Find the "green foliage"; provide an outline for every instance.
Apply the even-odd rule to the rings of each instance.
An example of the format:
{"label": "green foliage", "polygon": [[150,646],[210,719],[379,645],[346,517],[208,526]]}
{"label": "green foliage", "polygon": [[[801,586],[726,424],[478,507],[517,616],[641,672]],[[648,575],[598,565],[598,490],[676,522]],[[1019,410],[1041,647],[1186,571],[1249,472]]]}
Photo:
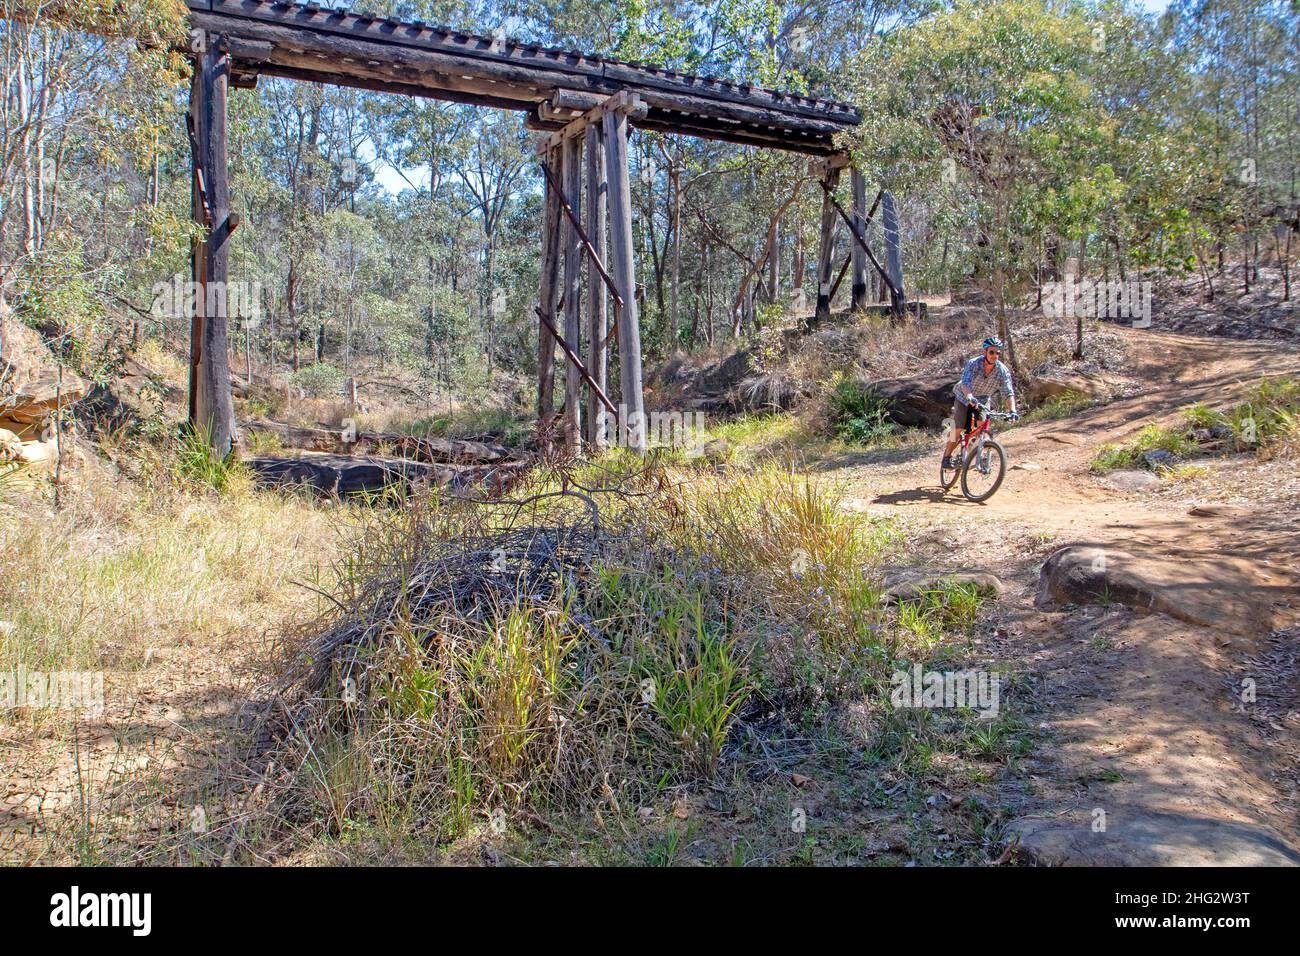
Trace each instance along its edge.
{"label": "green foliage", "polygon": [[[1197,454],[1201,451],[1191,434],[1193,430],[1221,430],[1230,438],[1229,451],[1255,451],[1262,457],[1296,451],[1300,444],[1300,378],[1281,376],[1261,380],[1250,388],[1244,401],[1220,411],[1199,403],[1183,408],[1183,424],[1172,426],[1149,425],[1140,430],[1133,440],[1121,446],[1109,443],[1101,446],[1092,461],[1092,470],[1102,473],[1120,468],[1141,466],[1144,452],[1163,449],[1183,458]],[[1186,471],[1179,473],[1184,477],[1193,477],[1198,473]]]}
{"label": "green foliage", "polygon": [[1225,417],[1239,447],[1258,446],[1264,453],[1273,453],[1282,450],[1295,450],[1300,437],[1300,378],[1290,377],[1263,379],[1250,391],[1245,402],[1229,410]]}
{"label": "green foliage", "polygon": [[922,592],[918,599],[900,601],[897,611],[897,623],[899,628],[921,647],[928,647],[950,632],[969,633],[975,624],[979,610],[987,595],[975,584],[952,581],[943,581],[935,588]]}
{"label": "green foliage", "polygon": [[1067,418],[1082,410],[1097,404],[1096,400],[1080,392],[1069,390],[1055,396],[1039,405],[1021,418],[1019,424],[1030,424],[1034,422]]}
{"label": "green foliage", "polygon": [[832,382],[828,396],[829,415],[837,435],[841,440],[856,444],[870,445],[884,442],[896,437],[899,427],[889,419],[889,402],[872,394],[865,385],[849,374],[840,373]]}
{"label": "green foliage", "polygon": [[174,453],[174,480],[180,485],[210,489],[222,494],[247,486],[250,478],[247,470],[232,453],[223,458],[217,457],[210,446],[209,432],[186,425],[181,432]]}
{"label": "green foliage", "polygon": [[1091,464],[1092,470],[1101,473],[1123,468],[1144,467],[1143,454],[1153,451],[1165,451],[1180,457],[1184,457],[1196,451],[1196,445],[1189,439],[1186,428],[1168,427],[1152,424],[1142,428],[1131,442],[1121,446],[1110,443],[1104,444],[1098,449]]}
{"label": "green foliage", "polygon": [[321,362],[302,367],[291,375],[290,380],[292,384],[302,389],[310,398],[340,397],[346,377],[342,369],[325,362]]}
{"label": "green foliage", "polygon": [[26,322],[41,332],[58,358],[76,372],[99,383],[109,382],[123,372],[125,343],[105,312],[103,302],[86,268],[81,239],[69,232],[60,231],[49,237],[40,255],[31,263],[28,282],[20,300],[20,313]]}

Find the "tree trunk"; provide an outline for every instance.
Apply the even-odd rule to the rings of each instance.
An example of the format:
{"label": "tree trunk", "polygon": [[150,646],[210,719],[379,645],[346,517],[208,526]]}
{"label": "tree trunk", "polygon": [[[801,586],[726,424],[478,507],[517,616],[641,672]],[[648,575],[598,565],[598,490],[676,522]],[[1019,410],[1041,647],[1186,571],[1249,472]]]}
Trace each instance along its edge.
{"label": "tree trunk", "polygon": [[671,348],[675,350],[679,345],[680,314],[679,309],[681,253],[681,194],[680,169],[674,163],[670,168],[672,187],[671,227],[672,231],[672,254],[670,286],[670,320]]}

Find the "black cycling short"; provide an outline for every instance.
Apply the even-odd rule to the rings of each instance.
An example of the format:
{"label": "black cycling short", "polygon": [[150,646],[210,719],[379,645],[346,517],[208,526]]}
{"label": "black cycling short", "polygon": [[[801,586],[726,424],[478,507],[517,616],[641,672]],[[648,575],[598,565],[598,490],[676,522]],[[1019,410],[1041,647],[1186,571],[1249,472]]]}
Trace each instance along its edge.
{"label": "black cycling short", "polygon": [[955,427],[959,428],[964,432],[968,432],[974,427],[977,408],[974,404],[968,405],[959,398],[955,398],[952,413],[952,420]]}

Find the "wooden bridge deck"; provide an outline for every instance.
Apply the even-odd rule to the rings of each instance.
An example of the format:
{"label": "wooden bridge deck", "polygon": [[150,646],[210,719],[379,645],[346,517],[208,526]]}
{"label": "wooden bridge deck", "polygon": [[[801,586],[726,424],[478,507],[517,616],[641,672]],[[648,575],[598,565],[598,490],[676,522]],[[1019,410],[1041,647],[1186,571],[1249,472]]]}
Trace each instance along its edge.
{"label": "wooden bridge deck", "polygon": [[860,113],[851,105],[638,64],[517,42],[506,38],[468,34],[415,21],[368,16],[322,6],[269,0],[188,0],[193,27],[220,36],[231,61],[231,84],[251,87],[261,74],[525,111],[531,128],[554,130],[611,95],[625,91],[636,94],[647,109],[630,121],[636,127],[818,155],[834,153],[833,135],[860,123]]}

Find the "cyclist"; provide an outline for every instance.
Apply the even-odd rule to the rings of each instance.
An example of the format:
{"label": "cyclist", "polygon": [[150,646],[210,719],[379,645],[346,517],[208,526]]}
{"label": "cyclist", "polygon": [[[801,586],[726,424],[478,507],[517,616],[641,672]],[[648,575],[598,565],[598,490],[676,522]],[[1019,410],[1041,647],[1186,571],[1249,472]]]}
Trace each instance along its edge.
{"label": "cyclist", "polygon": [[954,427],[943,455],[942,468],[953,468],[951,456],[965,432],[973,426],[976,407],[988,407],[993,397],[998,394],[1003,395],[1009,404],[1012,421],[1018,417],[1011,373],[1006,365],[1000,361],[1004,346],[998,337],[988,337],[982,344],[983,354],[972,359],[965,364],[961,379],[954,387],[953,423]]}

